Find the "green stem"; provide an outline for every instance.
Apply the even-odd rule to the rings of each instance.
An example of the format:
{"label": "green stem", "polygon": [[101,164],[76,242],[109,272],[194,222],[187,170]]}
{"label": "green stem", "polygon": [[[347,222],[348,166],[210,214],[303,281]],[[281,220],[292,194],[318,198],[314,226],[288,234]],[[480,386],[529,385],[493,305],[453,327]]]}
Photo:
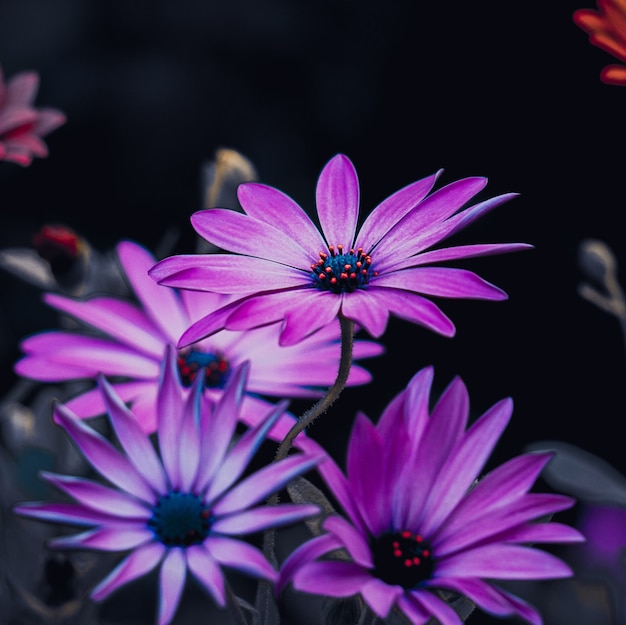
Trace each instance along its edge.
{"label": "green stem", "polygon": [[301,415],[282,441],[277,451],[274,461],[281,460],[287,456],[296,437],[303,431],[319,416],[328,410],[337,399],[346,385],[352,363],[354,326],[354,322],[340,315],[339,317],[341,329],[341,354],[338,372],[336,380],[323,397],[307,411]]}

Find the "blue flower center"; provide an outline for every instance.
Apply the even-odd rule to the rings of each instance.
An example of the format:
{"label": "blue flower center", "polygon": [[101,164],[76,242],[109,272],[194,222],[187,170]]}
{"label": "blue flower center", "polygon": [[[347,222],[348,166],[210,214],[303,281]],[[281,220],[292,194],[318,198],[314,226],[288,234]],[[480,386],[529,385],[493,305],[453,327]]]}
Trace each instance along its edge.
{"label": "blue flower center", "polygon": [[346,252],[342,245],[328,247],[329,253],[320,252],[318,261],[311,265],[313,286],[321,290],[330,291],[337,294],[348,293],[367,286],[371,277],[378,274],[371,270],[372,259],[370,255],[364,253],[362,247],[356,250],[352,249]]}
{"label": "blue flower center", "polygon": [[229,362],[222,353],[218,352],[213,353],[209,352],[204,352],[188,348],[178,351],[177,363],[181,379],[183,385],[187,387],[191,386],[195,378],[198,371],[203,368],[205,369],[205,386],[209,388],[224,388],[226,382],[230,371]]}
{"label": "blue flower center", "polygon": [[406,589],[413,589],[422,582],[431,578],[434,568],[431,548],[421,535],[406,531],[395,533],[389,533],[383,534],[373,539],[371,546],[374,560],[374,575],[389,585],[399,585]]}
{"label": "blue flower center", "polygon": [[160,497],[153,509],[153,513],[148,523],[149,528],[153,531],[157,539],[167,547],[180,546],[188,546],[203,542],[210,530],[212,522],[210,510],[205,506],[200,498],[191,493],[182,493],[174,491]]}

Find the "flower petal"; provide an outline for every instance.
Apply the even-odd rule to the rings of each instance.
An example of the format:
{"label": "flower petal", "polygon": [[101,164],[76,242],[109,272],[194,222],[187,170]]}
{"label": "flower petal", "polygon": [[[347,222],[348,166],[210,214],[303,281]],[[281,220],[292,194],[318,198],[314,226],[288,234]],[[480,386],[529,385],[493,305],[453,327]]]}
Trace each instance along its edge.
{"label": "flower petal", "polygon": [[216,532],[228,535],[235,535],[255,532],[270,528],[274,528],[292,524],[320,513],[316,505],[307,505],[279,504],[274,506],[263,506],[219,518],[213,523],[212,529]]}
{"label": "flower petal", "polygon": [[233,487],[212,506],[213,513],[220,516],[241,510],[257,503],[271,494],[277,492],[285,486],[289,481],[311,469],[320,459],[299,454],[290,456],[278,462],[274,462],[259,469]]}
{"label": "flower petal", "polygon": [[368,543],[365,537],[351,524],[342,517],[334,514],[327,517],[324,521],[323,525],[324,529],[338,538],[342,546],[344,546],[355,563],[366,568],[370,569],[374,567],[373,557]]}
{"label": "flower petal", "polygon": [[354,423],[347,452],[347,473],[350,486],[362,517],[366,524],[371,535],[378,536],[390,523],[392,489],[385,481],[385,475],[378,462],[372,462],[372,459],[384,457],[383,443],[374,425],[363,413],[359,413]]}
{"label": "flower petal", "polygon": [[353,243],[359,211],[359,185],[357,173],[351,161],[344,155],[338,154],[325,165],[318,179],[316,190],[316,206],[323,234],[328,244],[335,246],[341,244],[346,248],[351,248]]}
{"label": "flower petal", "polygon": [[307,250],[315,255],[318,251],[323,251],[326,245],[318,229],[303,209],[291,198],[277,189],[258,183],[251,182],[238,185],[237,194],[241,206],[248,215],[269,224],[280,224],[281,229],[296,242],[302,249]]}
{"label": "flower petal", "polygon": [[53,412],[55,421],[63,427],[74,441],[90,464],[109,481],[138,498],[150,504],[155,503],[155,494],[145,480],[137,471],[132,463],[101,435],[89,427],[61,404],[55,404]]}
{"label": "flower petal", "polygon": [[110,375],[147,378],[157,378],[159,371],[158,365],[153,355],[149,356],[130,347],[105,339],[73,333],[58,331],[49,331],[32,336],[23,341],[21,347],[31,358],[15,365],[17,370],[37,379],[45,378],[46,381],[60,381],[70,379],[93,378],[99,373]]}
{"label": "flower petal", "polygon": [[341,541],[334,535],[328,534],[324,534],[304,542],[291,552],[281,565],[279,576],[276,586],[276,593],[279,594],[292,580],[295,573],[301,566],[343,546]]}
{"label": "flower petal", "polygon": [[562,561],[549,553],[536,549],[514,545],[498,544],[477,547],[454,555],[439,562],[437,566],[437,574],[446,577],[482,577],[490,579],[545,579],[569,577],[573,574],[571,569]]}
{"label": "flower petal", "polygon": [[91,598],[95,601],[101,601],[105,599],[114,591],[125,584],[148,573],[156,567],[165,551],[165,547],[161,543],[155,542],[151,542],[136,549],[126,558],[101,582],[94,589],[91,593]]}
{"label": "flower petal", "polygon": [[146,249],[130,241],[122,241],[117,246],[116,250],[125,274],[137,297],[142,303],[144,310],[151,320],[160,330],[161,335],[170,342],[176,343],[180,335],[191,324],[177,291],[159,285],[149,277],[148,272],[156,262],[154,256]]}
{"label": "flower petal", "polygon": [[214,291],[227,294],[245,294],[276,289],[293,288],[307,283],[309,279],[308,272],[264,259],[232,254],[195,254],[173,256],[160,261],[149,271],[150,277],[162,285],[183,288]]}
{"label": "flower petal", "polygon": [[371,578],[370,574],[354,563],[342,561],[330,560],[312,562],[303,566],[294,573],[293,584],[297,590],[334,597],[348,597],[359,593],[361,589]]}
{"label": "flower petal", "polygon": [[311,263],[315,262],[317,249],[302,248],[298,243],[280,229],[282,222],[273,225],[233,210],[214,208],[195,212],[191,218],[192,225],[198,234],[220,248],[232,252],[262,259],[301,269],[308,269]]}
{"label": "flower petal", "polygon": [[56,294],[46,293],[43,298],[47,304],[86,323],[116,339],[121,343],[137,350],[147,355],[161,355],[163,347],[163,340],[153,324],[141,310],[133,304],[122,300],[108,297],[95,297],[88,300],[74,300]]}
{"label": "flower petal", "polygon": [[[207,504],[212,503],[237,481],[244,471],[264,440],[268,431],[286,409],[287,401],[278,404],[265,420],[248,430],[240,437],[228,453],[210,482],[205,497]],[[198,483],[198,487],[204,489],[207,485]]]}
{"label": "flower petal", "polygon": [[160,571],[159,592],[158,625],[167,625],[172,619],[178,607],[184,586],[186,575],[186,561],[183,548],[170,548],[164,558]]}
{"label": "flower petal", "polygon": [[481,278],[473,272],[461,269],[442,267],[420,267],[400,270],[376,277],[376,286],[393,287],[400,288],[432,296],[452,298],[482,299],[489,300],[505,300],[508,296],[504,291]]}
{"label": "flower petal", "polygon": [[214,558],[203,544],[189,546],[185,551],[185,555],[188,568],[192,573],[209,593],[218,605],[223,608],[226,604],[226,598],[224,576],[219,565]]}
{"label": "flower petal", "polygon": [[416,253],[421,245],[422,233],[427,231],[445,220],[460,209],[463,205],[484,188],[487,183],[486,178],[474,177],[455,181],[438,190],[424,200],[400,220],[395,225],[381,240],[372,252],[378,271],[384,271],[387,264]]}
{"label": "flower petal", "polygon": [[[431,491],[424,505],[422,521],[419,528],[427,535],[435,531],[466,493],[481,470],[510,420],[513,408],[513,401],[509,397],[497,403],[475,422],[451,451],[445,463],[441,466],[437,480],[437,487]],[[447,493],[445,497],[440,496],[442,492]]]}
{"label": "flower petal", "polygon": [[245,542],[239,540],[223,537],[211,536],[205,541],[204,545],[214,559],[223,565],[234,569],[240,572],[253,577],[266,579],[275,582],[278,578],[278,573],[268,561],[259,549]]}
{"label": "flower petal", "polygon": [[430,191],[443,170],[439,170],[435,174],[412,183],[397,191],[375,207],[365,220],[356,237],[355,248],[361,248],[369,254],[376,245],[398,221],[417,206],[426,196]]}
{"label": "flower petal", "polygon": [[127,457],[136,470],[155,491],[164,495],[168,489],[166,477],[161,463],[150,440],[135,417],[105,378],[101,375],[98,380],[111,425]]}
{"label": "flower petal", "polygon": [[121,491],[115,490],[93,481],[77,477],[60,475],[42,471],[41,477],[69,495],[82,505],[96,511],[109,515],[114,511],[115,516],[123,518],[148,520],[151,515],[151,510],[143,504],[132,497]]}
{"label": "flower petal", "polygon": [[64,536],[54,539],[49,542],[50,547],[61,549],[90,549],[102,551],[119,551],[135,549],[154,540],[154,533],[147,528],[145,522],[136,523],[97,528],[78,535]]}

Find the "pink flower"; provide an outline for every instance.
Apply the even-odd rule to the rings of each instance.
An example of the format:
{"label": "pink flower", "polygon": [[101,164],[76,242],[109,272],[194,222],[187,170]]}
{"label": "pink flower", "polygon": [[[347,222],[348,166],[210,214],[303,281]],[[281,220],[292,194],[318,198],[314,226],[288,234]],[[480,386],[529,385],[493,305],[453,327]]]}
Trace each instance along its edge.
{"label": "pink flower", "polygon": [[49,149],[41,138],[66,122],[65,114],[55,109],[49,108],[36,109],[33,104],[37,93],[39,82],[39,75],[33,71],[20,73],[14,76],[5,84],[2,70],[0,66],[0,160],[10,161],[23,166],[29,166],[34,157],[46,157]]}
{"label": "pink flower", "polygon": [[519,243],[462,245],[432,249],[514,195],[510,192],[461,209],[486,186],[487,179],[474,177],[458,180],[429,195],[440,172],[406,186],[377,205],[357,231],[359,215],[359,181],[354,165],[342,153],[331,159],[323,169],[317,183],[316,201],[320,230],[297,203],[277,189],[256,183],[243,183],[238,188],[238,198],[244,212],[216,208],[195,212],[190,221],[199,235],[229,253],[176,255],[160,261],[149,272],[153,279],[166,286],[236,295],[238,299],[196,321],[180,338],[180,348],[223,330],[245,330],[280,322],[280,345],[295,345],[341,316],[352,320],[376,339],[384,333],[390,315],[395,315],[446,336],[455,335],[454,324],[429,297],[501,300],[508,298],[505,292],[466,269],[437,266],[442,262],[527,249],[530,245]]}
{"label": "pink flower", "polygon": [[626,3],[622,0],[598,0],[597,4],[600,11],[589,9],[581,9],[574,12],[573,17],[575,24],[588,33],[591,44],[604,50],[620,61],[620,65],[614,64],[606,66],[601,72],[600,77],[602,82],[613,85],[626,86],[626,34]]}

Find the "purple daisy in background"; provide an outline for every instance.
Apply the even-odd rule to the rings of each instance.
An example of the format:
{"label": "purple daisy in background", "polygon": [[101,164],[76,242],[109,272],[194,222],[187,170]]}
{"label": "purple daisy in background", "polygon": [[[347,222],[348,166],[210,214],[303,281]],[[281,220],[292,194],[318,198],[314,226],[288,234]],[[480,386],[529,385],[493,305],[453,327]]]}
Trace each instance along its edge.
{"label": "purple daisy in background", "polygon": [[47,157],[48,149],[42,138],[66,122],[66,117],[62,112],[52,108],[34,108],[34,102],[39,86],[39,75],[32,71],[20,73],[14,76],[5,84],[2,70],[0,66],[0,160],[10,161],[23,166],[30,165],[34,157]]}
{"label": "purple daisy in background", "polygon": [[237,295],[238,299],[197,321],[182,336],[179,345],[187,345],[222,329],[243,330],[282,321],[280,344],[292,345],[326,326],[340,315],[355,322],[376,338],[384,333],[390,313],[449,337],[456,331],[452,322],[427,296],[496,300],[506,299],[506,293],[469,271],[457,268],[425,266],[440,262],[526,249],[532,246],[520,243],[467,245],[431,250],[433,246],[450,237],[493,208],[515,196],[507,193],[458,211],[487,185],[486,178],[474,177],[456,181],[428,195],[437,180],[438,173],[408,185],[381,202],[365,220],[355,237],[359,208],[359,183],[355,167],[345,155],[333,157],[322,171],[317,184],[316,201],[321,232],[296,202],[276,189],[257,183],[240,184],[237,195],[244,212],[215,208],[196,212],[190,220],[199,235],[222,249],[236,254],[178,255],[159,261],[149,274],[162,285]]}
{"label": "purple daisy in background", "polygon": [[[542,623],[539,614],[527,603],[494,584],[493,580],[515,580],[569,577],[573,573],[565,563],[547,552],[531,547],[531,543],[583,541],[581,533],[565,524],[538,521],[543,517],[573,506],[574,499],[561,495],[529,493],[541,470],[552,457],[551,453],[526,454],[512,459],[480,478],[484,465],[511,417],[512,401],[507,398],[495,404],[466,430],[469,410],[469,395],[460,377],[453,380],[430,412],[429,399],[434,369],[426,368],[417,373],[404,391],[390,403],[375,426],[362,414],[358,414],[347,450],[347,478],[330,458],[317,466],[347,516],[329,515],[322,525],[327,532],[303,544],[288,557],[281,569],[281,588],[292,582],[297,590],[334,597],[360,596],[376,615],[384,619],[395,605],[414,625],[422,625],[434,617],[443,625],[458,625],[462,620],[440,593],[458,593],[495,616],[517,615],[536,625]],[[342,548],[350,558],[335,559],[329,553]]]}
{"label": "purple daisy in background", "polygon": [[158,624],[166,625],[175,615],[189,569],[220,607],[226,605],[227,591],[223,567],[229,567],[252,577],[275,581],[279,575],[259,550],[239,536],[290,524],[319,513],[317,506],[289,504],[266,507],[264,499],[313,466],[317,459],[298,453],[249,474],[248,466],[272,425],[285,409],[286,401],[277,405],[253,428],[234,438],[248,372],[245,364],[234,371],[220,400],[214,405],[203,396],[201,378],[196,379],[190,395],[179,380],[174,349],[169,348],[157,399],[158,453],[133,414],[102,375],[99,382],[108,417],[119,444],[115,446],[61,403],[54,406],[54,420],[65,430],[94,469],[110,482],[110,487],[88,479],[43,472],[43,477],[73,499],[75,503],[23,503],[14,509],[20,515],[65,525],[88,526],[87,531],[54,539],[49,544],[52,548],[131,552],[90,594],[99,602],[124,585],[160,566]]}
{"label": "purple daisy in background", "polygon": [[[46,303],[99,331],[97,336],[84,332],[59,330],[40,333],[25,339],[20,346],[26,355],[15,364],[15,371],[22,376],[45,382],[93,379],[100,373],[115,377],[114,388],[123,400],[131,403],[135,414],[145,431],[150,432],[156,429],[155,408],[159,373],[166,345],[176,343],[182,333],[194,322],[210,311],[218,308],[229,298],[218,294],[176,290],[158,285],[148,275],[148,270],[157,261],[146,249],[129,241],[123,241],[116,246],[120,263],[141,306],[119,298],[101,297],[80,300],[50,293],[44,296]],[[250,393],[286,397],[318,397],[334,381],[339,363],[341,345],[339,322],[335,320],[322,331],[297,345],[282,348],[278,343],[279,329],[274,325],[245,332],[224,330],[203,341],[178,351],[177,362],[184,386],[190,386],[199,370],[203,371],[206,394],[215,399],[220,396],[234,368],[249,360],[248,392],[242,412],[244,421],[252,423],[259,411],[267,411],[267,403]],[[97,389],[89,389],[67,402],[66,406],[83,418],[103,414],[105,407],[102,395]],[[355,360],[383,353],[383,346],[372,341],[356,340],[353,352]],[[359,365],[352,365],[348,385],[366,384],[372,376]],[[294,420],[285,418],[277,426],[274,436],[282,438]]]}

